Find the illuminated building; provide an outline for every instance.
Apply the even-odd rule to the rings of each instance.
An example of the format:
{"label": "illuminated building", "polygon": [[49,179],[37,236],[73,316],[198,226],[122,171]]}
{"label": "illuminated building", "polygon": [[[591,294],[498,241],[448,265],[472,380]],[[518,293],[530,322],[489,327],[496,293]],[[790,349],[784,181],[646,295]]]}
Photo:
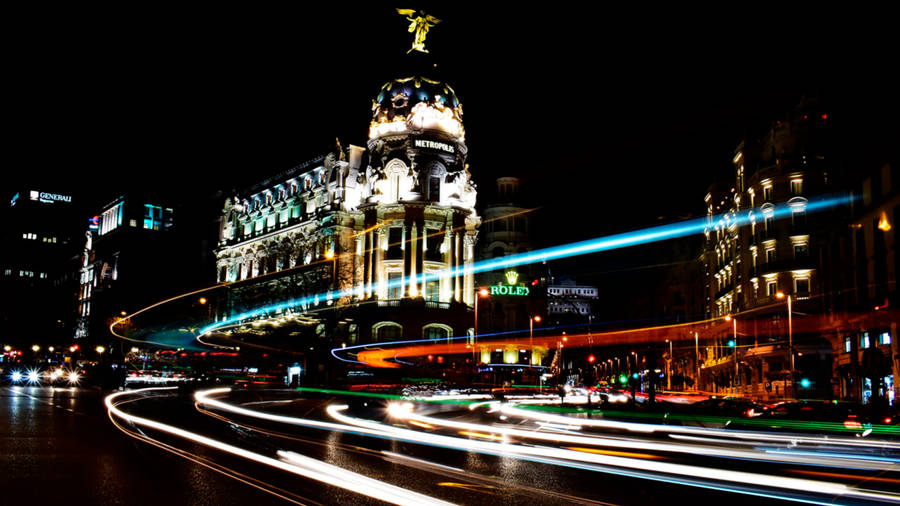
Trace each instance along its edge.
{"label": "illuminated building", "polygon": [[[839,166],[831,155],[828,116],[816,100],[805,100],[783,120],[774,122],[761,139],[747,139],[738,145],[733,159],[734,179],[731,183],[712,185],[704,200],[708,217],[702,261],[705,275],[706,316],[714,318],[737,315],[737,354],[732,344],[734,327],[731,323],[719,325],[710,331],[705,349],[701,387],[709,390],[734,389],[736,383],[742,393],[766,396],[783,396],[785,385],[790,388],[790,362],[787,348],[788,334],[785,302],[777,297],[778,292],[791,295],[794,312],[821,313],[823,288],[820,274],[823,270],[819,254],[822,239],[835,218],[833,212],[806,216],[807,198],[836,191],[832,183]],[[793,371],[813,373],[816,390],[830,392],[831,344],[819,334],[793,335],[796,364]],[[786,205],[792,210],[789,218],[774,219],[775,205]],[[749,219],[749,225],[738,225],[734,220],[739,217]],[[741,363],[735,374],[735,358]]]}
{"label": "illuminated building", "polygon": [[[535,316],[546,317],[546,307],[544,266],[538,263],[478,273],[477,285],[487,291],[487,295],[479,299],[478,335],[515,332],[524,337],[534,325],[529,319]],[[478,260],[487,260],[533,251],[532,233],[533,229],[531,210],[523,205],[519,178],[506,176],[497,178],[494,191],[488,191],[483,212],[483,223],[479,229]],[[478,347],[479,361],[483,363],[514,363],[540,365],[548,350],[540,347],[522,352],[516,346],[499,351],[495,348]],[[539,336],[546,325],[538,323],[536,331]]]}
{"label": "illuminated building", "polygon": [[128,194],[119,197],[101,208],[100,212],[88,219],[88,227],[81,237],[82,250],[77,299],[77,324],[74,334],[76,339],[88,338],[98,342],[111,336],[107,329],[111,319],[154,302],[171,293],[178,293],[187,273],[198,270],[186,254],[191,248],[184,237],[176,235],[174,206],[157,198]]}
{"label": "illuminated building", "polygon": [[474,260],[476,236],[480,220],[475,209],[476,189],[467,168],[461,105],[449,84],[418,75],[386,82],[374,101],[367,148],[350,145],[346,151],[338,144],[332,152],[271,177],[229,198],[223,207],[219,246],[216,251],[218,282],[231,283],[233,296],[227,315],[264,302],[323,293],[327,295],[292,310],[303,313],[317,336],[328,336],[337,344],[422,338],[437,339],[471,334],[475,284],[470,268]]}
{"label": "illuminated building", "polygon": [[77,219],[79,200],[68,193],[59,192],[38,186],[22,188],[6,195],[8,204],[4,208],[3,248],[0,254],[0,287],[3,295],[2,320],[0,330],[4,341],[31,345],[35,344],[64,343],[71,335],[71,309],[75,290],[72,277],[66,269],[67,263],[77,252],[76,237],[80,229]]}
{"label": "illuminated building", "polygon": [[897,326],[900,301],[897,289],[897,277],[900,270],[900,254],[897,250],[895,226],[900,215],[900,175],[896,161],[879,157],[873,149],[874,159],[859,164],[867,169],[859,170],[854,192],[861,197],[854,207],[847,226],[840,227],[830,238],[823,254],[832,266],[825,303],[834,309],[833,321],[840,323],[829,328],[833,346],[836,397],[866,402],[873,396],[883,395],[890,404],[897,405],[900,374],[900,348],[898,344]]}
{"label": "illuminated building", "polygon": [[584,285],[577,285],[573,279],[564,279],[558,284],[554,284],[547,287],[548,313],[552,318],[561,319],[572,318],[579,319],[583,322],[594,317],[594,305],[598,297],[599,291],[597,287]]}

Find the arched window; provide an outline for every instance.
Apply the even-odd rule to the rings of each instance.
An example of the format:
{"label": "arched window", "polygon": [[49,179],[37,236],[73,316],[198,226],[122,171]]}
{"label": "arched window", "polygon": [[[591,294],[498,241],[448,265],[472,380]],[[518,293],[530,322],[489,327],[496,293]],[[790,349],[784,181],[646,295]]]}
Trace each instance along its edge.
{"label": "arched window", "polygon": [[432,323],[423,327],[423,338],[435,340],[443,339],[447,339],[451,336],[452,328],[444,324]]}
{"label": "arched window", "polygon": [[387,321],[383,321],[373,325],[372,329],[373,341],[377,342],[394,341],[402,339],[403,330],[402,326],[398,323]]}

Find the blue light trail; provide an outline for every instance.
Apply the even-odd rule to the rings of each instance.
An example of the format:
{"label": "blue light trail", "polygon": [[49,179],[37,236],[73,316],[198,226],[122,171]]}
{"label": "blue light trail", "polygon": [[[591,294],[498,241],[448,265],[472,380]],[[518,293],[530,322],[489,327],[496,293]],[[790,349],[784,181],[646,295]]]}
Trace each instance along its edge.
{"label": "blue light trail", "polygon": [[[418,274],[414,282],[419,285],[424,281],[438,280],[446,276],[456,277],[468,273],[473,274],[594,253],[667,240],[712,231],[719,227],[730,228],[763,222],[768,219],[785,219],[801,213],[809,214],[837,208],[849,204],[854,200],[853,196],[844,194],[826,196],[811,200],[796,197],[787,203],[775,205],[766,204],[760,208],[731,212],[628,232],[477,262],[469,267],[457,267],[429,273]],[[306,307],[318,301],[354,296],[359,288],[355,286],[337,292],[329,291],[262,307],[216,322],[201,329],[200,335],[250,319],[299,307]],[[387,288],[402,287],[404,279],[387,282]]]}

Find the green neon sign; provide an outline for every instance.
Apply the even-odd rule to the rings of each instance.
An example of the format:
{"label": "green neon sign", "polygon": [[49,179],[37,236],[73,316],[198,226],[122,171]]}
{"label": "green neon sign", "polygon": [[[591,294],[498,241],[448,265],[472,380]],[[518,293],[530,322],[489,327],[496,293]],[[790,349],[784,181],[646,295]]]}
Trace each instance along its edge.
{"label": "green neon sign", "polygon": [[525,286],[494,285],[490,285],[490,294],[493,295],[524,296],[528,296],[530,292],[529,287]]}

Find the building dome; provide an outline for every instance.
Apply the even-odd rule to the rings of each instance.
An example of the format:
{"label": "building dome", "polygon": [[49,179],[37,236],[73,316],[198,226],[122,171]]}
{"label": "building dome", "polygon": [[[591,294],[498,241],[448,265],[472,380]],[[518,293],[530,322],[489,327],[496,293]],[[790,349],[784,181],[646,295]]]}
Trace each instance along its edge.
{"label": "building dome", "polygon": [[374,139],[385,135],[426,130],[442,132],[462,141],[465,136],[462,121],[462,107],[453,90],[447,83],[416,76],[391,81],[385,84],[373,102],[373,115],[370,127],[370,139]]}

